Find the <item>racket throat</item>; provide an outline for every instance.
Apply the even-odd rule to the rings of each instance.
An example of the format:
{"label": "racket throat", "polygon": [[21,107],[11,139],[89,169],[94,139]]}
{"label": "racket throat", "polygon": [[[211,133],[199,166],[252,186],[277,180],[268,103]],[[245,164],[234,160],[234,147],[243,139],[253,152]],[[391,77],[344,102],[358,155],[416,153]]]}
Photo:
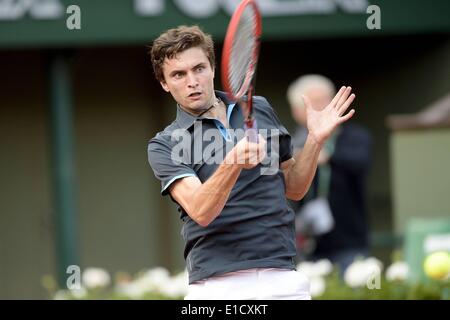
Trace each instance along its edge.
{"label": "racket throat", "polygon": [[248,117],[245,121],[244,126],[246,130],[251,129],[256,129],[256,122],[254,118],[250,117]]}
{"label": "racket throat", "polygon": [[250,142],[258,143],[258,133],[256,121],[252,115],[253,115],[253,90],[254,92],[253,85],[249,87],[247,98],[248,97],[247,103],[248,107],[248,115],[245,120],[244,123],[244,127],[246,134],[247,137]]}
{"label": "racket throat", "polygon": [[247,116],[245,120],[245,129],[249,129],[254,128],[256,129],[255,121],[252,115],[253,109],[253,86],[250,86],[248,90],[247,97],[247,102],[246,100],[248,112]]}
{"label": "racket throat", "polygon": [[252,118],[247,118],[244,122],[245,136],[247,137],[248,141],[255,143],[258,143],[258,133],[256,119]]}

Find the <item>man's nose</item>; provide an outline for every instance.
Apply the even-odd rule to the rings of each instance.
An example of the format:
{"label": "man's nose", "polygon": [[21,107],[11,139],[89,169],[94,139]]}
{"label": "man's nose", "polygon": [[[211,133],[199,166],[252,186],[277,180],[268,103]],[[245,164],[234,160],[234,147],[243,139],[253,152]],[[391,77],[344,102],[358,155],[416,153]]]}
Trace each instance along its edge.
{"label": "man's nose", "polygon": [[198,81],[196,76],[191,72],[190,71],[187,75],[188,85],[190,87],[196,87],[198,85]]}

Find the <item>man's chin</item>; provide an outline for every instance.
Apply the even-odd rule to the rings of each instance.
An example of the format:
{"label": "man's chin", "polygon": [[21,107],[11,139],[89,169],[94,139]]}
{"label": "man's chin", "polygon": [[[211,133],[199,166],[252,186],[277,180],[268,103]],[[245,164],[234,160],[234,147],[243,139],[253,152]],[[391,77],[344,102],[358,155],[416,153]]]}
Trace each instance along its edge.
{"label": "man's chin", "polygon": [[198,113],[200,113],[207,109],[208,108],[207,104],[203,101],[194,101],[196,102],[192,102],[189,104],[189,108],[194,111]]}

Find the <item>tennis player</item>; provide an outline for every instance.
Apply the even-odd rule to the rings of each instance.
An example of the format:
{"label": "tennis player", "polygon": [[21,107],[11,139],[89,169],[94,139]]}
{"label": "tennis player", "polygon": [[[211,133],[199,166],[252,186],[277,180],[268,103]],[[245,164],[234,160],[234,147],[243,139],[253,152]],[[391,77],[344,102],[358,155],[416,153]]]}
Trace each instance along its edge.
{"label": "tennis player", "polygon": [[[254,96],[254,113],[260,134],[257,143],[250,142],[245,137],[239,140],[237,132],[243,128],[243,115],[237,103],[228,99],[226,94],[214,90],[215,64],[214,45],[211,37],[196,26],[181,26],[163,33],[152,44],[151,59],[155,75],[164,90],[172,95],[177,104],[177,118],[161,132],[151,139],[148,145],[148,159],[156,177],[161,181],[163,195],[170,195],[179,207],[180,216],[183,221],[182,233],[185,243],[184,255],[189,275],[189,290],[185,299],[310,299],[309,280],[300,272],[295,270],[294,257],[296,257],[294,215],[285,198],[299,200],[305,195],[315,174],[319,153],[325,141],[339,124],[352,117],[354,109],[344,115],[354,98],[350,87],[342,87],[329,105],[321,111],[314,110],[306,96],[305,101],[307,117],[308,135],[302,152],[294,156],[289,133],[279,120],[272,107],[264,97]],[[268,165],[273,170],[264,170]]]}

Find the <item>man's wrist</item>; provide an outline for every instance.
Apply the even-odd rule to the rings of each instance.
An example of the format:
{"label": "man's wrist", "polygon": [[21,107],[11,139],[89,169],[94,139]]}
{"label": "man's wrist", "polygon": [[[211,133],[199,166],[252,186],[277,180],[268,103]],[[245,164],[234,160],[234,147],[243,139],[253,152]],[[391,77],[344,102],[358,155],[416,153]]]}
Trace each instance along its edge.
{"label": "man's wrist", "polygon": [[237,153],[236,153],[234,147],[225,157],[223,163],[222,161],[222,165],[226,167],[230,170],[237,170],[239,171],[243,169],[244,165],[245,164],[239,164]]}
{"label": "man's wrist", "polygon": [[320,139],[316,136],[310,132],[309,132],[307,136],[307,138],[305,144],[308,143],[312,145],[320,150],[321,150],[325,143],[326,139]]}

